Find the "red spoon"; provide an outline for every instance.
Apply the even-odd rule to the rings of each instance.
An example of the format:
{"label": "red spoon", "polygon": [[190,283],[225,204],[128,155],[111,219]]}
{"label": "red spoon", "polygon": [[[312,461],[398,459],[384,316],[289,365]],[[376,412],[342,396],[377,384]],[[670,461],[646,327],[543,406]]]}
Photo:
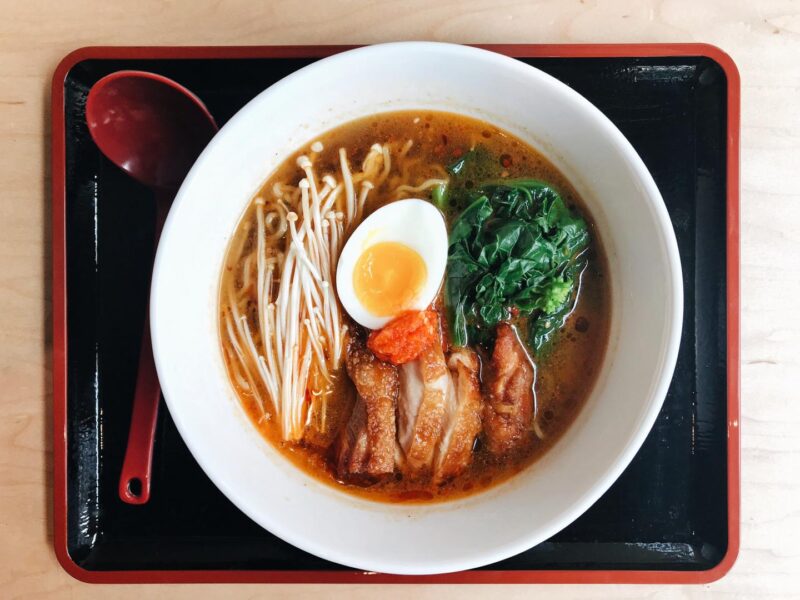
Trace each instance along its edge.
{"label": "red spoon", "polygon": [[[119,71],[102,78],[89,91],[86,106],[86,118],[92,138],[105,156],[139,182],[153,189],[156,203],[154,247],[157,242],[166,216],[177,189],[197,157],[217,131],[217,125],[202,101],[187,89],[168,78],[142,71]],[[129,504],[144,504],[149,500],[151,479],[153,446],[160,395],[160,388],[153,360],[149,322],[146,317],[142,339],[129,435],[119,486],[119,497]]]}

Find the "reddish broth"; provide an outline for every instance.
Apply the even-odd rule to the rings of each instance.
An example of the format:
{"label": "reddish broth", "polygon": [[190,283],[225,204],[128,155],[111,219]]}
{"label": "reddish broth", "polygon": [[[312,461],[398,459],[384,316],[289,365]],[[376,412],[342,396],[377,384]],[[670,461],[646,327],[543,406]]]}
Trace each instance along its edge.
{"label": "reddish broth", "polygon": [[[299,444],[283,441],[275,418],[263,419],[256,402],[239,388],[236,392],[254,424],[269,442],[301,470],[325,483],[369,499],[386,502],[421,502],[442,501],[476,493],[513,476],[547,452],[575,419],[590,394],[602,365],[608,341],[611,302],[606,257],[590,212],[569,182],[545,157],[520,139],[486,122],[450,113],[426,111],[403,111],[371,116],[342,125],[317,138],[325,147],[318,160],[321,172],[337,170],[338,148],[345,147],[352,163],[359,163],[374,142],[415,140],[408,154],[408,171],[418,179],[437,176],[431,165],[447,166],[478,143],[498,159],[481,173],[483,179],[524,177],[539,179],[550,184],[561,194],[568,206],[577,210],[588,223],[592,239],[588,252],[588,264],[582,275],[578,300],[574,311],[544,357],[534,357],[536,369],[536,421],[544,437],[540,439],[532,429],[518,452],[499,460],[489,453],[478,438],[475,443],[473,463],[464,474],[442,485],[436,485],[429,479],[411,480],[399,474],[366,488],[339,482],[331,466],[329,449],[323,448],[331,439],[308,439]],[[331,399],[329,418],[337,429],[346,422],[353,402],[354,392],[343,368]],[[269,193],[275,181],[297,182],[303,175],[296,166],[296,157],[309,151],[310,142],[281,164],[266,181],[256,196]],[[253,244],[254,206],[252,202],[238,226],[234,242]],[[366,214],[391,201],[379,187],[367,203]],[[223,282],[240,270],[234,259],[223,272]],[[478,349],[485,359],[488,349]]]}

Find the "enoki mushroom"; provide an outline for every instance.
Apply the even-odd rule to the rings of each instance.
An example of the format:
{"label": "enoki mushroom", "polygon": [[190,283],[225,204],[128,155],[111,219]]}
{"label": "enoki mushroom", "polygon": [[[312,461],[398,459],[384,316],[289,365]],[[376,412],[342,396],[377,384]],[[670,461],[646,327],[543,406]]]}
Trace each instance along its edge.
{"label": "enoki mushroom", "polygon": [[[284,440],[300,440],[314,412],[315,422],[325,424],[326,403],[343,359],[347,327],[344,323],[335,290],[335,278],[338,259],[345,239],[363,218],[365,205],[372,191],[386,184],[392,170],[392,150],[401,162],[414,144],[410,140],[398,149],[386,144],[373,144],[357,171],[352,170],[345,149],[338,152],[339,172],[319,175],[313,163],[323,148],[320,142],[312,143],[310,154],[298,157],[297,165],[304,175],[296,185],[280,181],[272,186],[272,198],[256,198],[256,231],[252,247],[242,248],[238,255],[242,271],[238,286],[230,286],[224,298],[223,335],[229,339],[231,351],[228,355],[234,379],[242,391],[252,396],[265,418],[272,412],[278,421]],[[429,179],[416,186],[398,186],[388,193],[391,198],[426,189],[439,181]]]}

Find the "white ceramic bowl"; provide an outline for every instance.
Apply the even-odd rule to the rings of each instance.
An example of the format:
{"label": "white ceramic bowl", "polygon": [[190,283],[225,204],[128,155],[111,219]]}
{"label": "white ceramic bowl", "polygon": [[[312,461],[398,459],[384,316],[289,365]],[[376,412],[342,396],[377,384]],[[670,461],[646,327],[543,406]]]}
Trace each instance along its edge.
{"label": "white ceramic bowl", "polygon": [[[658,414],[675,365],[682,320],[682,284],[676,241],[665,207],[653,180],[635,151],[610,121],[581,96],[553,78],[518,61],[487,51],[455,45],[411,42],[365,47],[321,60],[276,83],[245,106],[214,138],[185,179],[166,222],[156,257],[151,298],[152,335],[158,373],[169,410],[188,447],[213,482],[249,517],[285,541],[325,559],[370,571],[409,574],[430,574],[473,568],[509,557],[545,540],[578,517],[607,490],[635,455]],[[223,259],[231,234],[254,193],[286,155],[332,127],[364,115],[409,108],[453,111],[484,119],[521,137],[548,156],[574,184],[596,219],[610,262],[613,307],[610,345],[596,387],[576,421],[545,457],[506,483],[462,500],[426,506],[390,505],[359,499],[312,479],[290,464],[257,433],[238,403],[223,366],[217,322],[217,295]]]}

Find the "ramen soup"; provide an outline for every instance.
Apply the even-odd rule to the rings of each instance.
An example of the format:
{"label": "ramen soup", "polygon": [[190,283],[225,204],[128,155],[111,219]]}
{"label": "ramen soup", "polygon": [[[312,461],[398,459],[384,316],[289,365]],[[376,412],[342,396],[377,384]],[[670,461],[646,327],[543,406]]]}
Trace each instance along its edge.
{"label": "ramen soup", "polygon": [[328,484],[371,499],[390,502],[440,501],[478,492],[519,472],[545,453],[576,418],[599,372],[608,340],[610,293],[605,255],[592,216],[564,175],[530,145],[489,123],[449,113],[410,111],[381,114],[344,124],[310,142],[280,164],[248,205],[229,246],[221,279],[219,313],[221,348],[233,388],[256,428],[295,465]]}

